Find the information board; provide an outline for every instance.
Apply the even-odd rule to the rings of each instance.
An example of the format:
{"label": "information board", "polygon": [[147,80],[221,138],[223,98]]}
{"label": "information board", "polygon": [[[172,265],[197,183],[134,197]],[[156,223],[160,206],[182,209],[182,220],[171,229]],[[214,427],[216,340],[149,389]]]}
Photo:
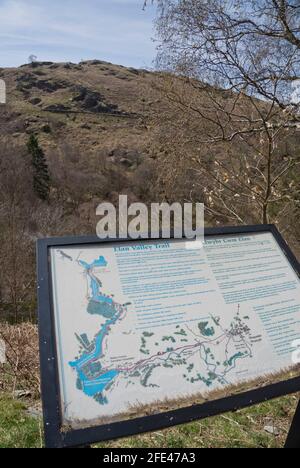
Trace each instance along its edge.
{"label": "information board", "polygon": [[[62,445],[75,444],[75,439],[68,442],[68,433],[87,435],[78,444],[125,435],[148,430],[147,419],[150,424],[149,428],[162,427],[193,419],[185,412],[187,408],[199,408],[222,401],[227,403],[218,412],[253,403],[250,392],[274,387],[275,396],[300,389],[299,366],[293,359],[300,336],[300,283],[297,262],[280,237],[274,227],[254,227],[207,231],[202,250],[191,248],[193,242],[182,239],[102,242],[93,239],[47,240],[47,251],[43,257],[51,262],[47,282],[49,286],[51,325],[54,338],[52,353],[48,358],[55,366],[57,403],[53,422],[63,435]],[[43,298],[40,293],[41,353],[48,344],[43,328]],[[249,392],[249,401],[232,402],[231,408],[230,398],[238,397]],[[103,427],[102,434],[88,438],[87,431]],[[40,244],[40,256],[45,244],[43,240]],[[180,410],[180,421],[175,417]],[[46,419],[49,409],[45,407]]]}

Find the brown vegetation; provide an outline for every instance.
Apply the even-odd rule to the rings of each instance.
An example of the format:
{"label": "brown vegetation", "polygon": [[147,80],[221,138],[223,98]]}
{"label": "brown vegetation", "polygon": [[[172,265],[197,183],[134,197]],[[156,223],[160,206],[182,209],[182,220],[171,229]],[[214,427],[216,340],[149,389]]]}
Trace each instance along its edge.
{"label": "brown vegetation", "polygon": [[[159,160],[162,164],[161,181],[167,176],[168,186],[167,196],[172,197],[176,184],[184,185],[186,199],[205,202],[210,222],[219,224],[276,223],[281,231],[299,248],[299,226],[294,228],[299,219],[300,142],[300,71],[299,67],[300,47],[299,27],[300,9],[296,2],[268,0],[238,0],[232,5],[221,0],[202,1],[198,0],[158,0],[157,32],[160,43],[157,64],[162,73],[161,77],[154,85],[164,102],[163,111],[153,117],[156,134],[155,141],[160,152]],[[187,181],[182,184],[182,174],[186,174]]]}
{"label": "brown vegetation", "polygon": [[24,323],[20,325],[0,324],[0,339],[4,341],[6,348],[6,356],[7,362],[4,364],[0,364],[0,391],[9,394],[17,395],[19,391],[23,391],[25,396],[38,397],[40,393],[39,355],[38,348],[38,331],[35,325],[28,323]]}

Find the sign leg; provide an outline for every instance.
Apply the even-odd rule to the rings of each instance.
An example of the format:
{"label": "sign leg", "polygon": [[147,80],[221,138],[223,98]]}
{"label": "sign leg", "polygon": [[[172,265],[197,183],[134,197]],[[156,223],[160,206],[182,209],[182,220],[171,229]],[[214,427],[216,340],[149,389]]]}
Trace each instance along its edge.
{"label": "sign leg", "polygon": [[299,401],[293,421],[288,434],[285,446],[285,448],[300,448],[300,401]]}

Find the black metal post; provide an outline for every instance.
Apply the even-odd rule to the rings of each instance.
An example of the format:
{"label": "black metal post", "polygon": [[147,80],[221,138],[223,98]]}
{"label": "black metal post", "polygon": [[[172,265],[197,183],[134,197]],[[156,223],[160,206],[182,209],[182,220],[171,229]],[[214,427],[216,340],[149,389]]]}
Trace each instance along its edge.
{"label": "black metal post", "polygon": [[300,401],[299,401],[293,421],[288,434],[285,446],[285,448],[300,448]]}

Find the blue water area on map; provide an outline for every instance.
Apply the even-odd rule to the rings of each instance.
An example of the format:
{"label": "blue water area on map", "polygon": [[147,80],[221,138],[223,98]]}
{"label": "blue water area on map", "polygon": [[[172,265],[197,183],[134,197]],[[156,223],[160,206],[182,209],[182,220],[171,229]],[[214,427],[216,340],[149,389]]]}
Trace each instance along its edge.
{"label": "blue water area on map", "polygon": [[107,262],[103,256],[101,256],[96,260],[95,260],[90,264],[84,261],[79,261],[79,264],[84,267],[88,275],[90,280],[91,296],[87,311],[90,315],[101,315],[107,318],[112,318],[116,312],[115,308],[113,304],[113,299],[106,295],[101,292],[102,282],[96,277],[95,277],[92,270],[98,267],[107,267]]}
{"label": "blue water area on map", "polygon": [[101,284],[94,276],[90,275],[91,284],[92,298],[95,301],[102,302],[110,304],[113,302],[112,298],[109,297],[103,294],[101,294],[100,288]]}
{"label": "blue water area on map", "polygon": [[[73,362],[69,362],[69,365],[77,371],[77,376],[80,381],[82,389],[87,396],[99,396],[113,379],[120,373],[115,369],[101,373],[102,366],[99,360],[103,355],[103,342],[110,329],[110,327],[116,323],[119,317],[121,312],[112,298],[106,295],[101,293],[102,284],[100,280],[94,276],[93,269],[99,267],[104,267],[108,265],[105,258],[101,256],[90,264],[83,261],[78,262],[85,268],[90,281],[91,295],[87,309],[87,313],[101,315],[108,319],[102,326],[95,338],[94,348],[92,352],[84,352],[80,358]],[[98,398],[99,403],[104,404],[107,400],[104,398]]]}
{"label": "blue water area on map", "polygon": [[108,263],[107,262],[103,256],[99,256],[99,258],[95,260],[90,264],[87,263],[87,262],[80,260],[79,263],[81,265],[86,269],[88,270],[97,267],[106,267]]}
{"label": "blue water area on map", "polygon": [[102,357],[102,351],[103,340],[108,332],[109,331],[109,327],[115,323],[117,321],[118,317],[115,318],[107,321],[102,327],[102,328],[95,338],[95,345],[94,350],[90,353],[83,353],[83,355],[77,360],[73,362],[70,362],[71,367],[75,367],[77,369],[88,363],[101,357]]}
{"label": "blue water area on map", "polygon": [[[105,388],[119,373],[117,370],[111,370],[99,376],[99,367],[97,370],[98,377],[93,378],[93,363],[104,355],[102,347],[104,339],[109,330],[109,327],[115,323],[119,319],[116,315],[113,319],[106,321],[101,330],[95,339],[95,349],[90,353],[85,353],[77,360],[68,364],[72,367],[76,369],[79,378],[81,382],[84,393],[90,397],[102,392]],[[87,371],[88,375],[85,375]]]}
{"label": "blue water area on map", "polygon": [[80,379],[82,384],[82,388],[84,392],[87,396],[93,396],[104,391],[107,385],[117,376],[119,372],[115,370],[112,370],[105,373],[96,379],[92,380],[88,380],[84,374],[80,369],[78,372],[78,376]]}

